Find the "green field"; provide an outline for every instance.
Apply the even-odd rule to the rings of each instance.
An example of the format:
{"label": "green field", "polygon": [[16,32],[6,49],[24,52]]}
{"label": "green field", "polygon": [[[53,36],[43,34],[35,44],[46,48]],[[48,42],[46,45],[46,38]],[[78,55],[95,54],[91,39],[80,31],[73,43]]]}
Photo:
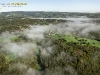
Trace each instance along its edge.
{"label": "green field", "polygon": [[54,39],[64,38],[67,42],[71,42],[78,43],[82,45],[91,44],[89,45],[95,46],[99,48],[100,48],[100,42],[95,40],[85,38],[75,37],[71,35],[51,35],[53,36],[49,36]]}

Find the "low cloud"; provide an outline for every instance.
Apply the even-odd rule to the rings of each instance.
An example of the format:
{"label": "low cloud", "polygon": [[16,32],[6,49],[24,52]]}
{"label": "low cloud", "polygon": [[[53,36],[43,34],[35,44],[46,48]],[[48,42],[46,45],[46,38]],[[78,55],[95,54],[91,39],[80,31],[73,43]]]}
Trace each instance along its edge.
{"label": "low cloud", "polygon": [[[94,31],[100,31],[100,25],[96,25],[98,24],[92,22],[89,20],[86,21],[86,22],[79,20],[81,21],[77,21],[71,20],[73,21],[69,21],[65,23],[62,23],[53,25],[53,24],[46,25],[40,26],[42,25],[30,25],[29,28],[26,29],[20,32],[21,31],[7,32],[9,31],[4,32],[1,34],[0,35],[0,46],[2,47],[1,49],[5,51],[13,53],[13,54],[18,56],[20,57],[24,57],[28,55],[31,57],[32,56],[36,54],[34,53],[41,51],[41,55],[46,57],[51,55],[53,51],[54,48],[51,43],[50,39],[47,39],[46,36],[58,34],[71,35],[75,35],[82,36],[80,35],[88,36],[89,32]],[[14,69],[12,68],[18,67],[19,70],[23,68],[24,68],[26,72],[25,73],[24,75],[41,75],[41,73],[37,71],[30,67],[29,66],[28,70],[26,65],[19,62],[20,63],[11,64],[11,67],[9,69],[10,71]],[[21,41],[17,42],[11,41],[11,38],[14,38],[21,35],[27,37],[28,41],[26,42],[19,42]],[[49,74],[48,73],[45,75],[61,75],[61,74],[63,71],[61,69],[57,68],[56,68],[54,73],[49,72],[51,73]],[[68,67],[63,70],[66,70],[70,72],[70,75],[77,75],[77,72],[70,66],[68,66]],[[63,58],[63,53],[61,55]],[[48,72],[48,71],[49,70],[45,71]],[[72,59],[71,57],[70,60]],[[61,71],[60,73],[60,69]]]}

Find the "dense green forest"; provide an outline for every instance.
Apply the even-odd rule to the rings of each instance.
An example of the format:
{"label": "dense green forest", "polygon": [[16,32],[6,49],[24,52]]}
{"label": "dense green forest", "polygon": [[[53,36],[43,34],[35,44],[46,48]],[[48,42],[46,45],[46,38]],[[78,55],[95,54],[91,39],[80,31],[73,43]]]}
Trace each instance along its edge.
{"label": "dense green forest", "polygon": [[[33,19],[27,17],[33,17],[37,18],[38,17],[42,17],[51,18],[52,16],[57,18],[59,17],[66,18],[67,14],[71,17],[76,16],[86,16],[92,18],[99,18],[99,13],[95,14],[84,13],[80,13],[52,12],[2,12],[4,13],[0,13],[0,75],[99,75],[100,73],[100,39],[99,20],[97,20],[89,21],[89,25],[87,25],[88,24],[85,20],[84,22],[78,21],[78,23],[72,21],[71,20],[67,20],[47,19]],[[80,25],[83,25],[80,23],[84,23],[82,28]],[[77,27],[79,23],[79,27],[79,31]],[[76,31],[72,30],[76,28]],[[83,36],[84,31],[86,32]],[[67,33],[67,32],[72,32],[68,34]],[[85,26],[85,22],[86,23],[87,26]]]}
{"label": "dense green forest", "polygon": [[[73,41],[69,41],[66,37],[69,37],[68,36],[62,35],[53,35],[55,36],[50,36],[44,40],[42,40],[46,42],[51,41],[51,42],[50,46],[54,46],[53,48],[53,52],[48,54],[51,54],[47,56],[43,55],[42,54],[41,50],[38,48],[39,51],[37,52],[33,55],[29,55],[25,57],[20,57],[10,52],[5,52],[7,51],[2,50],[2,46],[1,45],[0,56],[0,73],[3,75],[11,75],[9,74],[16,75],[14,74],[18,75],[25,74],[25,71],[28,69],[22,67],[22,70],[20,70],[18,66],[14,68],[14,69],[9,70],[10,67],[15,63],[20,65],[20,63],[22,63],[36,70],[43,72],[42,75],[50,75],[54,72],[57,67],[59,67],[58,70],[59,71],[63,74],[61,75],[99,75],[100,73],[99,68],[100,70],[100,55],[99,57],[100,51],[100,41],[99,43],[99,47],[93,46],[92,47],[91,42],[86,42],[89,40],[83,39],[82,39],[74,37],[73,38],[77,39],[79,41],[77,42]],[[29,40],[23,36],[19,36],[19,37],[11,39],[12,42],[16,42],[23,41],[25,42]],[[45,46],[49,46],[48,45],[48,44],[44,44],[44,45],[41,43],[43,42],[36,42],[38,46],[41,45],[39,46],[43,45],[45,48]],[[72,36],[69,35],[70,38]],[[98,42],[94,43],[95,44]]]}
{"label": "dense green forest", "polygon": [[16,30],[20,30],[28,27],[28,25],[42,25],[55,24],[64,22],[68,22],[65,20],[59,20],[53,19],[55,20],[50,19],[52,20],[46,19],[48,20],[38,19],[27,19],[29,18],[23,19],[19,18],[15,18],[11,20],[6,18],[2,18],[4,19],[0,19],[0,33],[4,31],[9,31]]}
{"label": "dense green forest", "polygon": [[40,12],[36,11],[38,12],[33,11],[35,12],[29,11],[31,12],[25,11],[27,12],[23,11],[17,11],[13,12],[4,12],[0,13],[0,16],[3,17],[9,17],[7,18],[15,17],[26,18],[24,17],[38,18],[63,18],[72,17],[76,17],[76,18],[81,16],[85,16],[89,18],[100,18],[100,13],[85,13],[71,12],[46,12],[42,11]]}

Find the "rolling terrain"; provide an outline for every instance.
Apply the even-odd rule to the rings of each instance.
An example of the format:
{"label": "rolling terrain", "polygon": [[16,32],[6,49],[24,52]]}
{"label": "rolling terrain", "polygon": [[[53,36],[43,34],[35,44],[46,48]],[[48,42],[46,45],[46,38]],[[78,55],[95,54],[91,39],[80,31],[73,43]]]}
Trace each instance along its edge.
{"label": "rolling terrain", "polygon": [[[53,13],[49,12],[22,12],[9,12],[3,13],[5,12],[1,13],[2,14],[0,18],[0,75],[99,75],[100,73],[100,26],[99,13],[95,14],[89,13],[87,17],[87,13],[64,13],[66,12],[61,13],[57,12]],[[72,19],[55,19],[58,18],[64,18],[65,16],[70,17],[75,17]],[[46,18],[47,15],[47,19],[39,19],[39,17],[42,18]],[[90,19],[91,18],[99,18],[94,20]],[[68,16],[65,14],[68,14],[72,16]],[[48,19],[53,17],[54,15],[53,19]],[[36,18],[37,19],[32,19],[32,18]]]}

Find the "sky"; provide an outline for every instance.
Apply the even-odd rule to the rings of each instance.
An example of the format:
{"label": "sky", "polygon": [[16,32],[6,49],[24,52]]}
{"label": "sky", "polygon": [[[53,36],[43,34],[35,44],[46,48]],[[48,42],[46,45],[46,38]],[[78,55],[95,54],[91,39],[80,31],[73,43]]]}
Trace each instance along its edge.
{"label": "sky", "polygon": [[[100,12],[100,0],[1,0],[0,3],[0,12],[15,11],[51,11],[66,12]],[[22,5],[21,7],[17,7],[11,6],[9,8],[7,4],[5,8],[2,4],[3,3],[7,3],[5,4],[9,3],[13,3],[14,2],[18,3],[23,2],[28,4],[26,5]]]}

